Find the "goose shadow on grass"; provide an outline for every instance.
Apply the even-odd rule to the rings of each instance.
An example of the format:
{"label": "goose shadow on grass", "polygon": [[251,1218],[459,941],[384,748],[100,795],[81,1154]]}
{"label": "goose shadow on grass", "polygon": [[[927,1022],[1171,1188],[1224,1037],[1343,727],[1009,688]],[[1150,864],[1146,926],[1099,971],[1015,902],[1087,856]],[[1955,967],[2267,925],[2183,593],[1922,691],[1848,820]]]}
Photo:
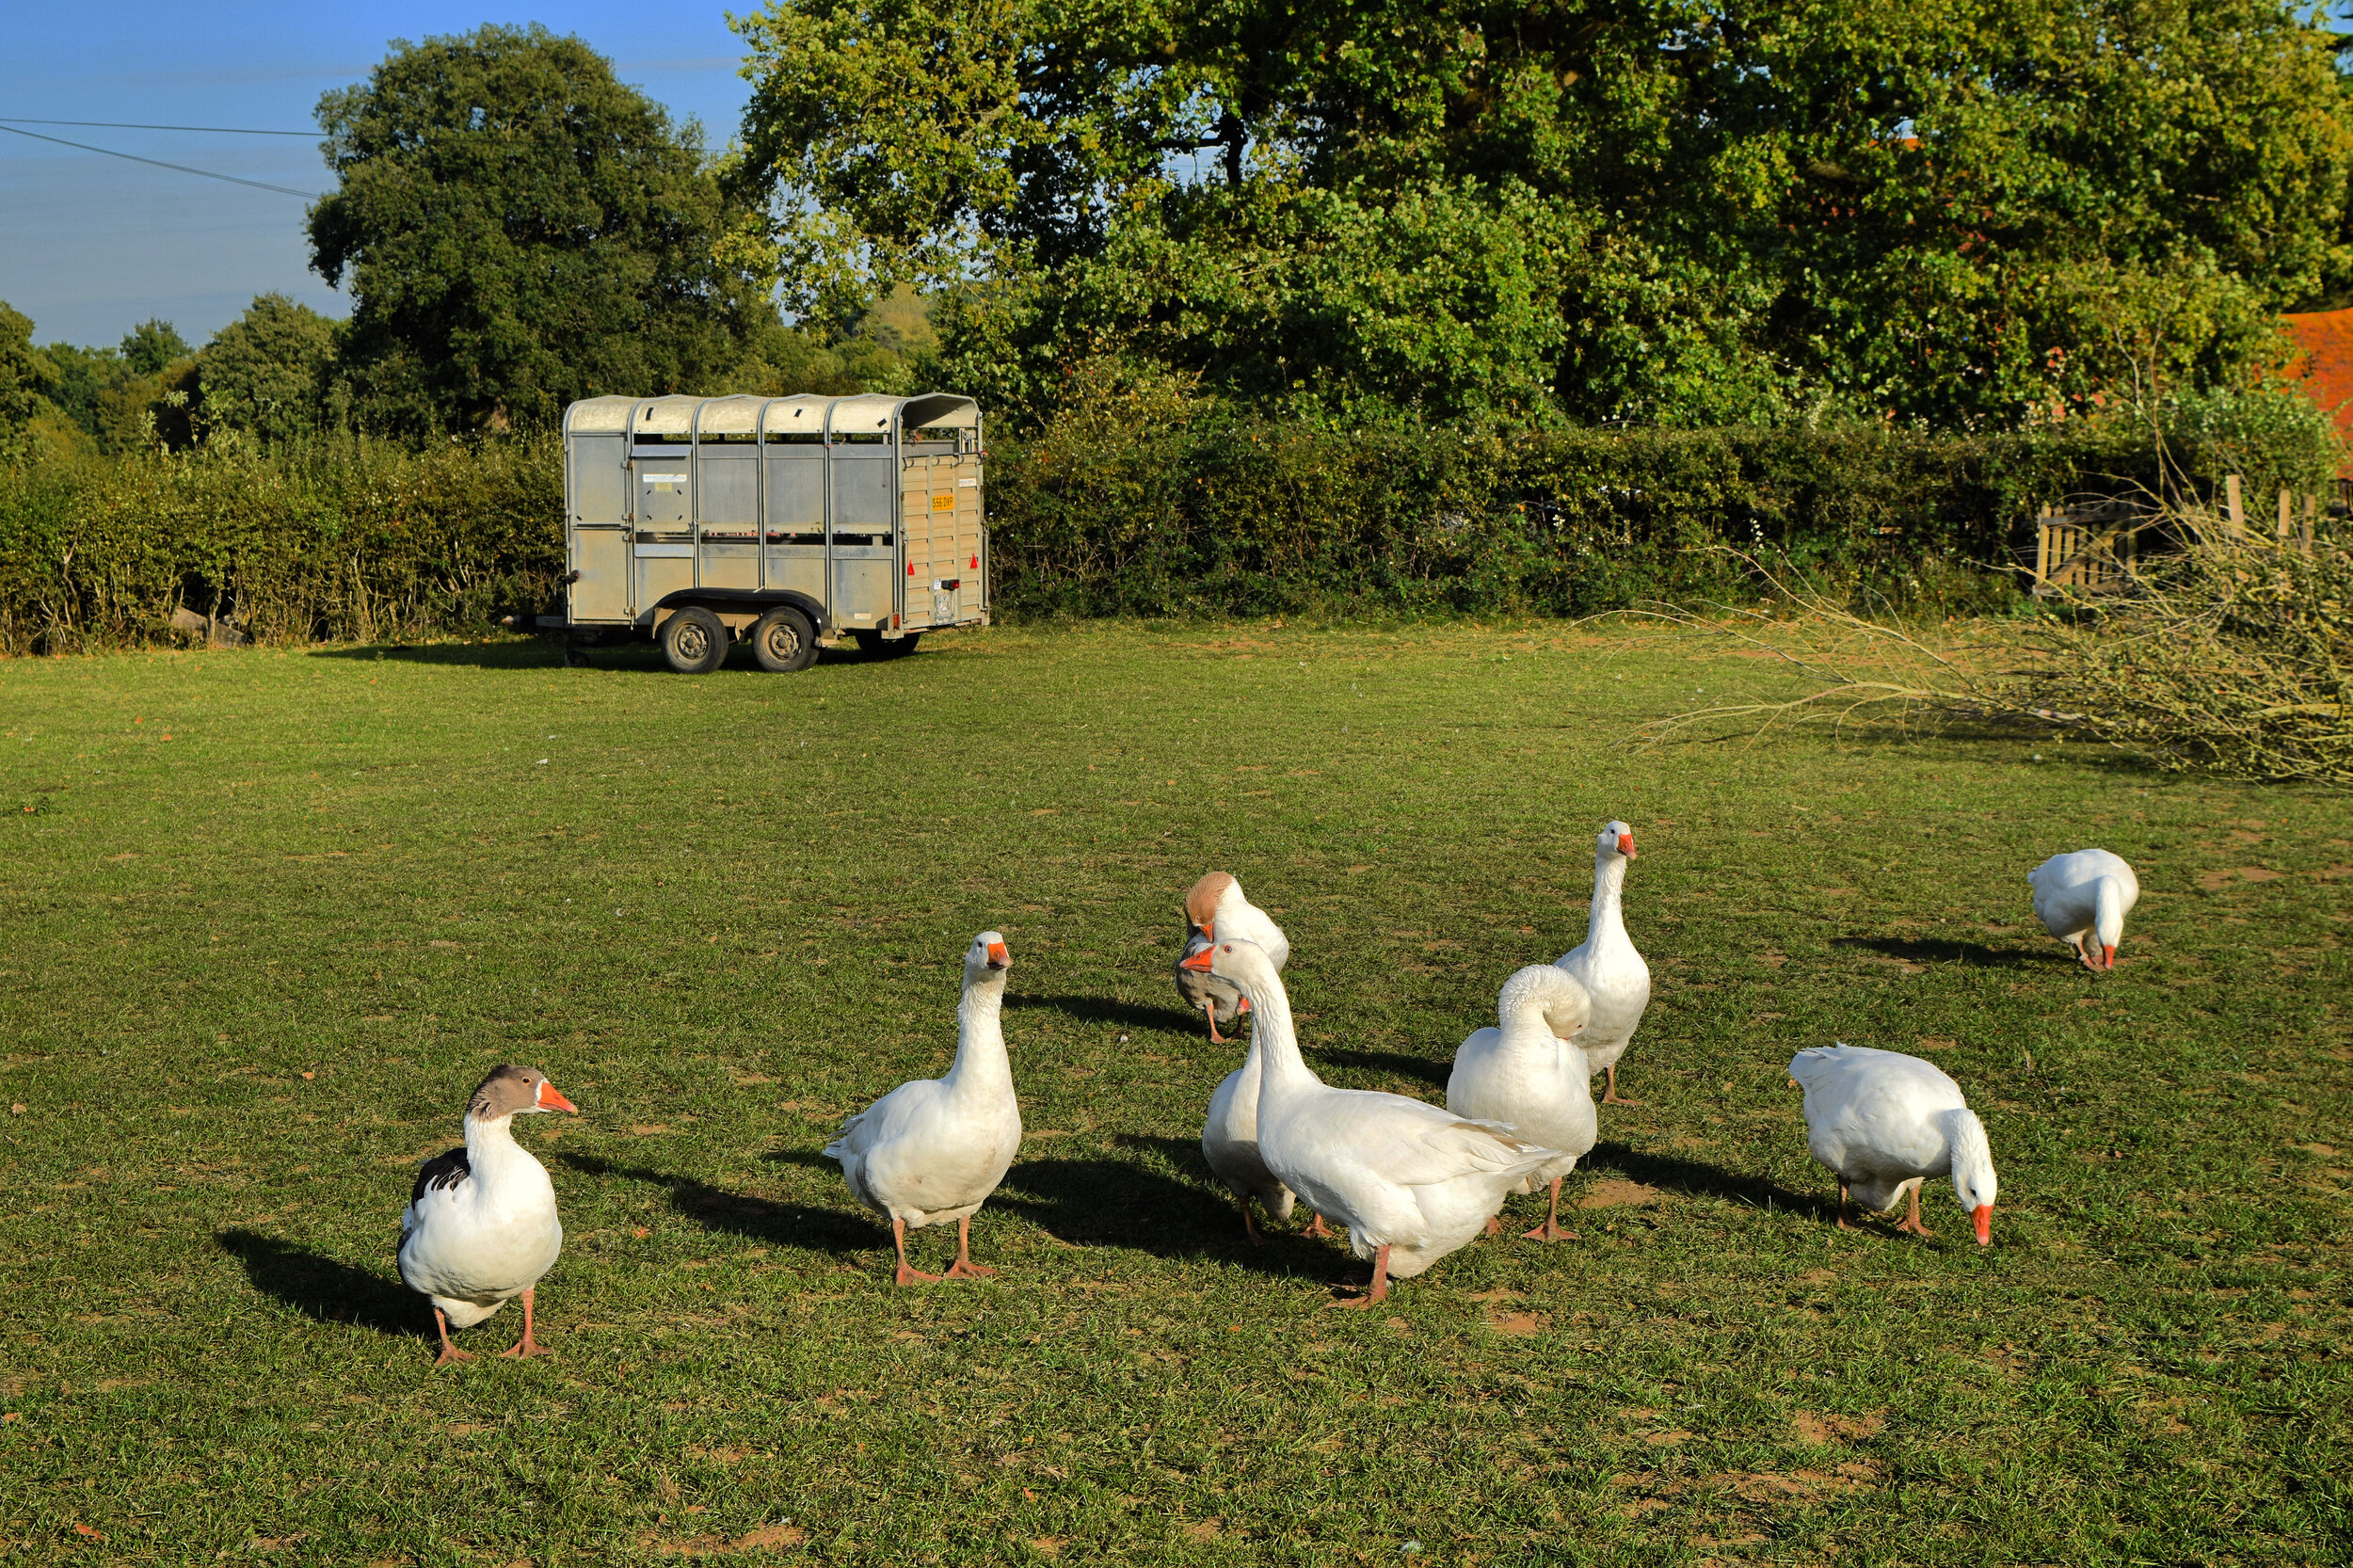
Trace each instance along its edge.
{"label": "goose shadow on grass", "polygon": [[1283,1277],[1321,1277],[1332,1270],[1329,1249],[1299,1247],[1292,1233],[1305,1220],[1299,1209],[1289,1225],[1277,1225],[1258,1215],[1266,1242],[1255,1246],[1248,1240],[1236,1204],[1209,1173],[1197,1140],[1120,1134],[1114,1141],[1120,1150],[1134,1157],[1020,1158],[989,1203],[1018,1212],[1056,1240],[1070,1245],[1125,1247],[1172,1260],[1193,1260],[1209,1255]]}
{"label": "goose shadow on grass", "polygon": [[1873,936],[1842,936],[1831,938],[1830,946],[1866,950],[1917,965],[1958,964],[1980,967],[2020,968],[2040,962],[2039,954],[2021,948],[1996,948],[1977,942],[1942,939]]}
{"label": "goose shadow on grass", "polygon": [[1112,998],[1091,996],[1037,995],[1009,994],[1004,1000],[1008,1010],[1053,1010],[1080,1022],[1109,1024],[1127,1029],[1148,1029],[1184,1033],[1207,1032],[1203,1015],[1190,1014],[1175,1007],[1127,1002]]}
{"label": "goose shadow on grass", "polygon": [[1400,1053],[1325,1048],[1313,1048],[1307,1053],[1316,1064],[1355,1068],[1369,1072],[1417,1080],[1442,1091],[1447,1087],[1451,1072],[1451,1062],[1439,1062],[1417,1056]]}
{"label": "goose shadow on grass", "polygon": [[241,1226],[217,1232],[216,1241],[241,1263],[254,1288],[321,1323],[350,1324],[394,1336],[422,1336],[428,1334],[432,1319],[422,1299],[395,1278],[343,1261],[297,1243]]}
{"label": "goose shadow on grass", "polygon": [[[1624,1144],[1601,1142],[1577,1164],[1579,1172],[1609,1172],[1675,1195],[1718,1197],[1757,1208],[1813,1213],[1818,1217],[1831,1212],[1820,1193],[1800,1193],[1765,1177],[1728,1171],[1714,1165],[1672,1155],[1638,1153]],[[1572,1189],[1564,1192],[1564,1197],[1577,1198],[1572,1176]]]}
{"label": "goose shadow on grass", "polygon": [[858,1214],[769,1199],[728,1190],[681,1174],[614,1162],[593,1156],[559,1153],[553,1157],[587,1176],[639,1182],[664,1190],[674,1211],[709,1230],[729,1233],[766,1244],[796,1246],[838,1254],[865,1253],[876,1246],[876,1226]]}

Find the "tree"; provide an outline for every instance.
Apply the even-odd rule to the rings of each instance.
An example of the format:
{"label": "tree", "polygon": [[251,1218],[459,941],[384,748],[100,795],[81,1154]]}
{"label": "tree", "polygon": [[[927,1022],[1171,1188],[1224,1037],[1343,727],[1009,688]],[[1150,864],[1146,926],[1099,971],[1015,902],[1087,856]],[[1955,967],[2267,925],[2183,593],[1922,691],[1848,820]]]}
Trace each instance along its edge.
{"label": "tree", "polygon": [[31,343],[32,320],[0,301],[0,465],[14,465],[29,455],[32,445],[29,428],[41,401],[41,389],[55,373]]}
{"label": "tree", "polygon": [[412,434],[552,424],[568,401],[600,392],[648,393],[684,389],[732,365],[756,299],[747,281],[712,260],[727,215],[694,121],[676,126],[662,108],[615,78],[609,62],[579,40],[531,28],[487,25],[469,35],[399,43],[363,84],[326,94],[317,110],[339,186],[310,212],[313,268],[332,284],[348,276],[355,308],[344,346],[344,362],[374,423]]}
{"label": "tree", "polygon": [[1068,365],[1105,350],[1167,365],[1226,395],[1353,419],[1396,410],[1433,416],[1713,421],[1795,418],[1821,409],[1961,426],[2016,424],[2105,394],[2099,356],[2076,353],[2122,297],[2214,328],[2182,353],[2193,377],[2227,381],[2265,353],[2268,313],[2353,269],[2336,238],[2353,149],[2324,30],[2281,0],[1981,0],[1725,5],[1713,0],[1367,0],[1314,7],[1262,0],[1148,0],[1109,8],[1030,0],[773,0],[742,20],[755,88],[731,184],[762,216],[735,235],[739,255],[765,254],[798,308],[825,314],[908,280],[943,296],[948,361],[959,381],[1023,408],[1050,408]]}
{"label": "tree", "polygon": [[276,443],[341,423],[336,408],[337,323],[280,293],[259,295],[242,316],[220,330],[199,355],[200,426],[207,432],[238,431]]}

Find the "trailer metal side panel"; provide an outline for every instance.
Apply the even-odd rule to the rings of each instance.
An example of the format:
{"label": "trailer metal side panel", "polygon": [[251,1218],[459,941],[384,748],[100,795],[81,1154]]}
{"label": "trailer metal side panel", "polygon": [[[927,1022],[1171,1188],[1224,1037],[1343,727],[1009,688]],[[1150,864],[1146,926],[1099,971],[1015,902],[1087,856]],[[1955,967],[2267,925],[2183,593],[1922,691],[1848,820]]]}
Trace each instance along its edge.
{"label": "trailer metal side panel", "polygon": [[[653,627],[664,599],[693,602],[693,594],[806,594],[823,609],[824,631],[906,632],[986,620],[986,548],[980,413],[968,397],[934,392],[904,400],[872,393],[850,397],[592,398],[569,406],[564,424],[568,624]],[[738,629],[764,600],[719,599],[716,607]]]}

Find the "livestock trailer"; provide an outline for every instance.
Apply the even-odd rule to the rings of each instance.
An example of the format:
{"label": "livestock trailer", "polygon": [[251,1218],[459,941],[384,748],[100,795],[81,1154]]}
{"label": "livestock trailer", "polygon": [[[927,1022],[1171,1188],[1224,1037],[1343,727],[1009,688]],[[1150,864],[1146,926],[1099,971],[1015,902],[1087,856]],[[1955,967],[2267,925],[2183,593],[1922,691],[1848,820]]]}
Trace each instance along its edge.
{"label": "livestock trailer", "polygon": [[707,673],[724,663],[732,637],[748,641],[762,668],[792,672],[812,663],[819,642],[850,633],[870,655],[911,652],[921,632],[988,622],[982,415],[969,397],[936,393],[909,397],[597,397],[570,404],[563,421],[568,566],[565,630],[569,633],[652,635],[680,673]]}

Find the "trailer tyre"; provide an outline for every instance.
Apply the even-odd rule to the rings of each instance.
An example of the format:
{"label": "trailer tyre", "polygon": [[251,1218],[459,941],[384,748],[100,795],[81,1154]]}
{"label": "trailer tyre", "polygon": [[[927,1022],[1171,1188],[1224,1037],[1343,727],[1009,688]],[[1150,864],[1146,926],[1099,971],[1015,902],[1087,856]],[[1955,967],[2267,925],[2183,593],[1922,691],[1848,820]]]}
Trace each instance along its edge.
{"label": "trailer tyre", "polygon": [[704,674],[716,670],[724,663],[728,649],[728,630],[715,614],[699,606],[691,606],[674,613],[664,623],[661,636],[662,649],[672,670],[681,674]]}
{"label": "trailer tyre", "polygon": [[904,657],[917,651],[919,634],[911,632],[895,639],[886,639],[879,631],[859,631],[854,634],[863,656],[869,659],[888,660]]}
{"label": "trailer tyre", "polygon": [[818,653],[814,626],[803,612],[790,607],[778,607],[762,616],[750,630],[749,637],[757,663],[765,670],[776,673],[793,673],[808,667]]}

